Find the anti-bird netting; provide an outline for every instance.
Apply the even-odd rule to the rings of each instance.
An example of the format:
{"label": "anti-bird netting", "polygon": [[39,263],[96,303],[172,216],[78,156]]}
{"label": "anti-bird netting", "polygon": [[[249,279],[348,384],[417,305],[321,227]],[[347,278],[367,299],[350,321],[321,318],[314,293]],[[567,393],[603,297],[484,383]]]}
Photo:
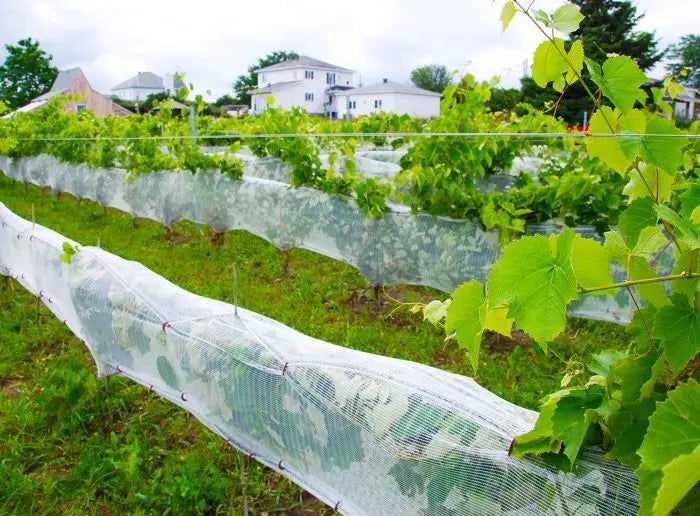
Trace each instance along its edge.
{"label": "anti-bird netting", "polygon": [[[430,286],[450,293],[462,282],[474,279],[484,281],[500,250],[497,233],[483,230],[475,221],[432,216],[424,213],[412,214],[407,207],[395,205],[381,218],[367,218],[355,203],[309,188],[293,188],[281,181],[290,174],[290,167],[277,159],[262,159],[241,152],[245,175],[243,180],[234,180],[215,170],[194,174],[183,171],[163,171],[133,176],[121,169],[102,169],[61,162],[49,155],[16,159],[0,156],[0,167],[9,178],[72,194],[80,199],[86,198],[140,217],[153,219],[169,227],[178,221],[187,220],[208,225],[219,232],[235,229],[244,229],[272,243],[280,249],[304,248],[353,265],[373,284],[412,284]],[[629,322],[633,306],[628,293],[622,288],[616,296],[584,296],[569,308],[572,314],[588,318],[618,322]],[[397,153],[386,151],[367,152],[361,156],[363,174],[390,165],[396,168]],[[674,253],[670,248],[656,264],[663,270]],[[558,229],[552,224],[529,228],[534,232],[551,232]],[[504,187],[507,181],[492,178],[485,188]],[[521,159],[520,168],[534,169],[537,163]],[[590,237],[595,232],[586,227],[576,229]],[[623,279],[624,271],[619,269],[618,278]]]}
{"label": "anti-bird netting", "polygon": [[0,273],[12,276],[34,294],[88,346],[96,362],[99,376],[122,373],[182,407],[238,449],[274,469],[345,514],[495,515],[500,514],[636,514],[637,505],[636,479],[628,468],[591,451],[581,460],[576,474],[557,472],[538,462],[512,459],[507,452],[514,437],[533,428],[536,413],[511,404],[477,385],[473,380],[419,364],[351,350],[314,339],[255,313],[184,291],[139,264],[126,261],[97,248],[84,247],[66,264],[60,260],[64,243],[76,244],[56,233],[17,216],[0,204]]}

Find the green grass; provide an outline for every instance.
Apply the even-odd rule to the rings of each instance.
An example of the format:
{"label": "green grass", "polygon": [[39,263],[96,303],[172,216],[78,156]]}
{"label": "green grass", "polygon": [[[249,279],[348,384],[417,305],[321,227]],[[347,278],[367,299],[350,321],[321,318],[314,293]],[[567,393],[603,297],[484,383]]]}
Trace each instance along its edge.
{"label": "green grass", "polygon": [[[187,413],[123,377],[113,377],[99,382],[88,350],[42,306],[38,323],[36,299],[15,283],[0,278],[0,513],[97,513],[242,513],[242,494],[236,452]],[[291,250],[285,256],[268,242],[242,231],[227,232],[224,245],[213,248],[206,235],[188,223],[178,224],[171,233],[148,219],[135,222],[126,214],[64,195],[58,199],[35,187],[26,187],[0,176],[0,200],[19,215],[29,219],[34,202],[37,222],[87,246],[101,242],[103,248],[126,259],[138,261],[174,283],[197,294],[226,301],[232,301],[231,263],[237,263],[239,282],[239,304],[314,337],[356,349],[424,363],[462,374],[472,374],[465,354],[452,343],[445,344],[441,332],[403,309],[390,316],[396,304],[382,296],[377,303],[373,291],[352,267],[304,250]],[[488,335],[476,380],[496,394],[525,407],[536,408],[538,399],[557,388],[565,365],[551,354],[546,355],[520,334],[513,339]],[[253,513],[318,513],[329,509],[284,478],[252,461],[247,465],[249,502]],[[603,349],[619,346],[625,341],[623,328],[611,324],[572,320],[568,331],[550,346],[563,359],[586,356]],[[386,290],[394,298],[410,301],[446,296],[427,288],[391,287]]]}

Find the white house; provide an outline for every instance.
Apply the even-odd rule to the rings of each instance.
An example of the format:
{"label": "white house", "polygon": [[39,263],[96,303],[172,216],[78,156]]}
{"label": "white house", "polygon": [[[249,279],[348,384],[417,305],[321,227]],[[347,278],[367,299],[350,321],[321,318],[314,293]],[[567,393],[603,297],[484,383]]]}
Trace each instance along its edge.
{"label": "white house", "polygon": [[392,112],[398,114],[407,114],[417,118],[427,119],[439,116],[442,94],[408,85],[402,84],[385,79],[380,83],[369,86],[352,89],[335,93],[339,116],[344,117],[356,117],[377,112]]}
{"label": "white house", "polygon": [[178,88],[184,84],[176,80],[175,74],[166,74],[165,79],[157,74],[150,72],[140,72],[134,76],[113,87],[111,90],[113,95],[124,100],[137,101],[145,101],[149,95],[162,93],[175,94]]}
{"label": "white house", "polygon": [[274,106],[287,109],[298,106],[302,107],[311,113],[337,117],[337,111],[334,104],[334,92],[356,87],[356,75],[354,71],[306,56],[300,56],[299,58],[264,67],[257,70],[258,82],[258,88],[251,91],[251,110],[253,114],[259,113],[268,108],[267,99],[270,95],[274,97]]}

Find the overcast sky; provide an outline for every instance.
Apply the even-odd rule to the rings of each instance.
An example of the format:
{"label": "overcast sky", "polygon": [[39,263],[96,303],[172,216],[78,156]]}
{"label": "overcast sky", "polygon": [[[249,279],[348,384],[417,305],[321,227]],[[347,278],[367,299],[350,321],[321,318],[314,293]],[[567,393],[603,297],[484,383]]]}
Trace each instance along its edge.
{"label": "overcast sky", "polygon": [[[95,89],[108,93],[111,87],[140,71],[151,71],[160,74],[183,70],[199,91],[210,90],[214,97],[231,92],[231,82],[261,56],[275,49],[288,49],[358,71],[366,85],[385,77],[407,83],[411,68],[428,63],[446,64],[450,70],[468,71],[483,80],[499,74],[505,86],[516,86],[522,74],[524,60],[529,58],[541,37],[533,26],[524,19],[516,19],[505,34],[501,34],[499,16],[503,0],[358,0],[348,2],[305,0],[285,1],[199,0],[194,2],[177,0],[0,0],[0,43],[11,43],[28,36],[38,39],[60,69],[81,66]],[[700,0],[637,0],[638,9],[647,16],[639,24],[639,30],[655,31],[663,49],[683,35],[697,31],[700,24]],[[535,5],[548,10],[563,3],[555,0],[536,0]],[[658,66],[651,75],[661,76],[664,70]],[[0,60],[5,56],[4,46],[0,51]]]}

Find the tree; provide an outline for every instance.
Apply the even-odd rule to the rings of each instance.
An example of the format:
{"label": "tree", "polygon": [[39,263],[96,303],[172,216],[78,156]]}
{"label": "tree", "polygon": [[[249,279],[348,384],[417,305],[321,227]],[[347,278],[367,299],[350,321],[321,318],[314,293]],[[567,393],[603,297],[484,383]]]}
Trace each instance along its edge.
{"label": "tree", "polygon": [[[666,68],[670,73],[679,78],[679,82],[687,86],[700,89],[700,34],[689,34],[680,38],[680,40],[677,44],[671,45],[667,51],[670,62],[667,64]],[[682,73],[682,70],[687,71],[684,77]]]}
{"label": "tree", "polygon": [[453,83],[452,76],[444,65],[439,65],[433,64],[419,67],[412,70],[410,79],[417,87],[438,93],[442,93],[447,86]]}
{"label": "tree", "polygon": [[487,103],[487,105],[491,111],[515,111],[517,106],[522,100],[522,94],[521,90],[514,88],[492,88],[491,93],[491,97]]}
{"label": "tree", "polygon": [[[635,26],[643,16],[638,14],[636,6],[630,0],[569,0],[578,6],[585,17],[581,23],[579,29],[571,34],[572,39],[581,39],[586,56],[599,62],[604,61],[607,55],[613,53],[632,57],[642,70],[648,70],[661,60],[664,53],[658,50],[658,43],[653,33],[634,31]],[[524,77],[522,81],[523,102],[527,102],[540,109],[548,102],[556,106],[556,114],[573,124],[582,124],[584,111],[591,112],[592,104],[581,84],[577,82],[567,88],[562,100],[557,103],[560,96],[552,90],[544,91],[536,86],[532,78]],[[588,73],[584,66],[582,77],[590,83]]]}
{"label": "tree", "polygon": [[233,84],[233,90],[235,94],[235,100],[234,104],[250,105],[251,97],[249,91],[256,88],[258,83],[257,78],[257,70],[261,68],[282,62],[287,60],[296,59],[300,56],[295,51],[285,51],[277,50],[259,59],[257,63],[249,66],[247,74],[240,75]]}
{"label": "tree", "polygon": [[29,103],[32,99],[47,92],[51,87],[58,73],[58,69],[51,65],[52,57],[41,49],[38,41],[33,41],[30,37],[18,41],[17,46],[9,44],[5,45],[8,55],[4,63],[0,68],[0,99],[13,110]]}
{"label": "tree", "polygon": [[236,98],[229,94],[226,94],[216,99],[215,103],[213,104],[217,106],[230,105],[235,105],[236,103]]}

